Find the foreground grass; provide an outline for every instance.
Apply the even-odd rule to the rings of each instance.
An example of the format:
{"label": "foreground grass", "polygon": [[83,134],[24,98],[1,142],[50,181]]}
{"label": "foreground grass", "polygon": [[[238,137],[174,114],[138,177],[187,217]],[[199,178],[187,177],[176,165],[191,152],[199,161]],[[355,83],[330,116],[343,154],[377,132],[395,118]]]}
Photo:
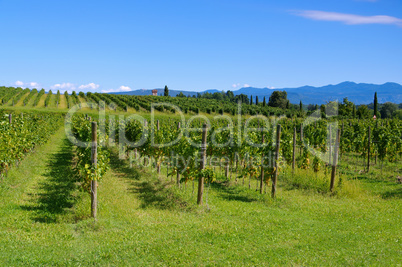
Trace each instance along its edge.
{"label": "foreground grass", "polygon": [[272,201],[268,195],[260,195],[256,192],[240,185],[227,186],[223,183],[206,186],[203,208],[194,204],[196,196],[190,183],[179,191],[167,178],[158,178],[148,169],[131,169],[112,152],[111,168],[99,186],[99,217],[96,223],[89,217],[90,196],[80,190],[71,171],[73,148],[64,138],[64,134],[60,130],[47,145],[25,159],[19,167],[12,170],[6,180],[0,184],[0,263],[5,266],[14,265],[215,265],[369,265],[398,266],[402,262],[401,249],[401,201],[398,197],[384,198],[380,195],[367,193],[358,198],[334,197],[306,190],[287,190],[279,187],[277,200]]}

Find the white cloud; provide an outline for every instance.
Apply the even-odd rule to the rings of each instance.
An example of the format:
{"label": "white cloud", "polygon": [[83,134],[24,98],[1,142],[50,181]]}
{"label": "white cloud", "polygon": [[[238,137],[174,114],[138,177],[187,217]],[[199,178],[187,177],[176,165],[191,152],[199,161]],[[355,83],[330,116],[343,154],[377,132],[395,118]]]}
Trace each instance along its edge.
{"label": "white cloud", "polygon": [[21,87],[25,84],[21,81],[16,81],[15,84],[17,86]]}
{"label": "white cloud", "polygon": [[39,88],[40,86],[37,82],[33,82],[25,83],[21,81],[16,81],[15,84],[16,86],[21,87],[35,88]]}
{"label": "white cloud", "polygon": [[102,93],[120,92],[125,92],[133,90],[130,87],[126,86],[121,86],[117,89],[110,89],[102,90]]}
{"label": "white cloud", "polygon": [[94,83],[90,83],[85,85],[81,85],[77,88],[82,89],[90,89],[94,90],[99,88],[99,85]]}
{"label": "white cloud", "polygon": [[36,82],[30,82],[29,85],[31,87],[39,87],[39,84]]}
{"label": "white cloud", "polygon": [[248,84],[247,83],[242,86],[241,85],[240,83],[234,83],[233,85],[232,83],[232,88],[245,87],[243,88],[252,87]]}
{"label": "white cloud", "polygon": [[402,19],[390,16],[383,15],[369,16],[365,16],[350,14],[313,10],[306,10],[302,11],[296,11],[296,15],[310,19],[316,20],[329,21],[334,21],[341,22],[348,25],[371,24],[383,24],[396,25],[402,27]]}
{"label": "white cloud", "polygon": [[127,86],[121,86],[118,88],[122,91],[131,91],[131,88]]}
{"label": "white cloud", "polygon": [[56,89],[62,91],[68,91],[70,92],[76,89],[76,86],[74,84],[70,83],[63,83],[61,84],[56,84],[50,87],[51,89],[56,90]]}
{"label": "white cloud", "polygon": [[50,86],[50,89],[57,90],[59,90],[63,92],[66,91],[69,93],[70,93],[75,90],[79,89],[81,90],[85,89],[90,90],[95,90],[99,88],[99,85],[94,83],[91,83],[78,86],[72,83],[68,83],[68,82],[66,83],[61,83],[55,84],[52,86]]}

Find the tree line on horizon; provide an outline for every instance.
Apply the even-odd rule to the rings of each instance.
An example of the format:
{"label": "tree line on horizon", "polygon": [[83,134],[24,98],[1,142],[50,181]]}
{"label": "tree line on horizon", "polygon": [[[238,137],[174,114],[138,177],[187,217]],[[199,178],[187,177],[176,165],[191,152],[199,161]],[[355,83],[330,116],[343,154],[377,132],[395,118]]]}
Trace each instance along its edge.
{"label": "tree line on horizon", "polygon": [[[228,90],[227,92],[216,92],[212,93],[206,92],[202,94],[198,93],[192,96],[194,98],[214,99],[220,101],[228,101],[237,103],[239,101],[251,105],[260,105],[263,107],[267,106],[280,108],[284,110],[288,110],[299,111],[299,113],[306,112],[306,115],[309,115],[320,108],[323,117],[325,115],[325,105],[309,104],[307,106],[303,106],[302,100],[299,105],[290,103],[290,102],[287,98],[287,91],[273,91],[267,103],[265,95],[261,103],[258,96],[255,96],[255,101],[253,104],[253,95],[249,98],[246,94],[234,95],[233,91]],[[402,119],[402,103],[398,104],[388,102],[381,104],[378,103],[377,92],[375,93],[373,102],[367,105],[356,105],[347,98],[344,98],[342,103],[340,103],[338,112],[339,116],[346,118],[358,118],[362,119],[375,117],[378,118],[397,118]],[[165,92],[164,96],[169,96],[168,87],[165,85]],[[181,92],[177,97],[188,97]]]}

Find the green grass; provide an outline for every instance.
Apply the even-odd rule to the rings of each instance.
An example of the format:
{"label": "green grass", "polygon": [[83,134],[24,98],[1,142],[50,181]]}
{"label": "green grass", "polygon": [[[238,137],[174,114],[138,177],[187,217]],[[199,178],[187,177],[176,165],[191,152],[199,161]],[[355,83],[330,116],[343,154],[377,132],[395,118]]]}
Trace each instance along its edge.
{"label": "green grass", "polygon": [[347,155],[341,162],[341,166],[340,171],[343,175],[352,179],[360,181],[362,188],[372,195],[385,199],[393,198],[402,199],[402,185],[397,183],[396,178],[402,174],[402,163],[400,157],[397,162],[384,162],[382,163],[378,160],[376,165],[374,158],[372,160],[370,164],[370,170],[367,174],[366,170],[367,166],[367,161],[362,162],[362,158],[355,155]]}
{"label": "green grass", "polygon": [[111,169],[100,183],[98,219],[96,223],[90,218],[90,196],[81,190],[71,169],[74,149],[65,138],[62,128],[48,143],[26,157],[19,167],[12,169],[0,186],[0,262],[2,266],[27,265],[236,265],[353,265],[364,266],[369,265],[398,266],[402,262],[401,249],[401,201],[399,197],[383,197],[382,193],[400,190],[400,185],[387,186],[391,181],[375,180],[383,189],[372,192],[371,173],[367,179],[359,178],[361,184],[365,189],[360,197],[332,196],[311,190],[288,188],[283,175],[279,177],[277,199],[273,201],[268,194],[262,195],[241,185],[230,183],[218,183],[206,186],[203,207],[195,206],[196,195],[190,182],[180,190],[162,173],[159,178],[149,169],[132,169],[112,151],[111,158]]}

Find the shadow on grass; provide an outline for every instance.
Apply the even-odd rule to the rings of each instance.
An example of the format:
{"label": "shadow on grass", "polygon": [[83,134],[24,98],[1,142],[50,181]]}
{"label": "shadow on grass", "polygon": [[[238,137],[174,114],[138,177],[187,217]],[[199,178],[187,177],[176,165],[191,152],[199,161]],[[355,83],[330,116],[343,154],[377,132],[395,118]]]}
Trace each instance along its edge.
{"label": "shadow on grass", "polygon": [[142,173],[136,167],[130,168],[126,160],[119,159],[118,153],[114,150],[110,150],[110,166],[117,176],[128,180],[130,184],[129,191],[130,192],[137,195],[141,201],[141,208],[154,207],[160,209],[173,209],[188,210],[191,206],[178,195],[180,194],[173,189],[174,183],[169,181],[164,180],[157,178],[155,174],[146,173],[145,169]]}
{"label": "shadow on grass", "polygon": [[355,177],[361,181],[371,184],[382,184],[386,185],[393,184],[390,181],[386,180],[384,180],[373,177],[367,175],[363,176],[364,175],[359,175]]}
{"label": "shadow on grass", "polygon": [[114,149],[109,149],[110,155],[110,166],[117,175],[118,176],[126,178],[133,180],[137,180],[140,178],[140,174],[138,170],[135,168],[130,168],[130,167],[126,160],[123,160],[119,158],[118,152]]}
{"label": "shadow on grass", "polygon": [[72,169],[72,162],[73,152],[71,143],[66,139],[64,139],[61,145],[61,150],[58,152],[49,156],[47,167],[48,171],[45,175],[46,179],[38,185],[37,189],[43,192],[35,195],[31,194],[32,199],[30,205],[23,206],[20,208],[30,211],[34,211],[35,213],[33,220],[37,222],[48,223],[56,223],[58,216],[67,212],[66,210],[73,207],[74,203],[76,202],[76,198],[72,193],[77,190],[76,177]]}
{"label": "shadow on grass", "polygon": [[259,200],[256,196],[252,195],[255,193],[250,191],[251,190],[241,186],[229,186],[225,183],[213,183],[212,182],[211,187],[216,189],[218,193],[218,196],[226,200],[233,201],[250,202],[254,202]]}
{"label": "shadow on grass", "polygon": [[380,194],[383,199],[396,198],[402,198],[402,188],[396,182],[391,180],[391,179],[395,179],[391,177],[387,180],[382,180],[375,177],[361,176],[357,176],[357,179],[365,183],[368,187],[370,191],[376,194]]}
{"label": "shadow on grass", "polygon": [[385,199],[391,199],[393,198],[402,199],[402,187],[401,187],[397,188],[398,189],[388,191],[382,194],[382,198]]}

